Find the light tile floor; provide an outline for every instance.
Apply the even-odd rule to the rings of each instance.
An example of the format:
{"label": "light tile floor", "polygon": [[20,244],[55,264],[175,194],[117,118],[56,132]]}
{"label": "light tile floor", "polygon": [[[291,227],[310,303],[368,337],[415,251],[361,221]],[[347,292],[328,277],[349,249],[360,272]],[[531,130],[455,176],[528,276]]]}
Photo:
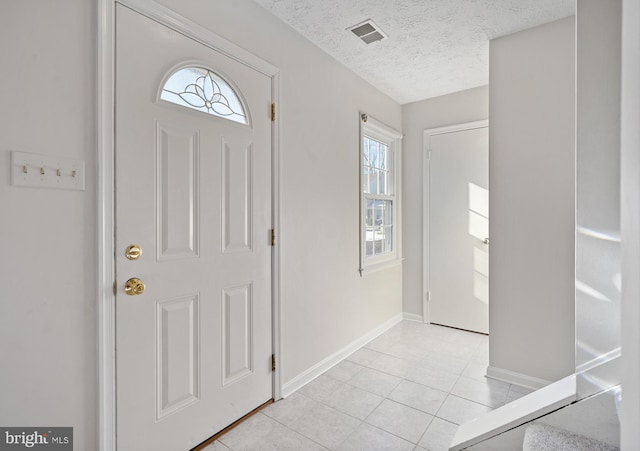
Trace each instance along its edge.
{"label": "light tile floor", "polygon": [[477,334],[439,326],[403,321],[359,350],[290,396],[269,406],[220,438],[205,451],[304,451],[308,450],[373,451],[383,450],[432,451],[446,451],[458,425],[531,392],[520,387],[484,378],[488,360],[488,337]]}

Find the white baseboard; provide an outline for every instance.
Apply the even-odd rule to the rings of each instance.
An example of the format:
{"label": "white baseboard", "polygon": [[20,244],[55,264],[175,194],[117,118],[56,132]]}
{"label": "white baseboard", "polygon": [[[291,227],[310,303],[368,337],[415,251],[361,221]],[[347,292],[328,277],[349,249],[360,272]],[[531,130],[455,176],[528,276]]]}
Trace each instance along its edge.
{"label": "white baseboard", "polygon": [[398,323],[404,318],[402,312],[388,320],[369,332],[318,363],[287,382],[283,384],[281,394],[285,398],[316,378],[340,362],[367,343],[385,332]]}
{"label": "white baseboard", "polygon": [[551,384],[551,381],[537,378],[508,370],[490,366],[487,369],[486,377],[508,383],[531,389],[537,390]]}
{"label": "white baseboard", "polygon": [[403,315],[403,319],[405,320],[423,323],[423,316],[421,315],[412,313],[404,312]]}

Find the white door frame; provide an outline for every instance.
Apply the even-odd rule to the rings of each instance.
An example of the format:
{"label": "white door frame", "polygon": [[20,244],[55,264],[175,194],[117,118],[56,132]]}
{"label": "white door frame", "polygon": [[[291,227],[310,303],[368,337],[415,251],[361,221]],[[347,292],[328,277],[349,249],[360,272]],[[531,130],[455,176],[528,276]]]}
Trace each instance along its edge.
{"label": "white door frame", "polygon": [[430,137],[436,135],[474,129],[488,127],[488,120],[477,121],[424,130],[423,135],[423,185],[422,189],[423,195],[423,251],[422,300],[422,321],[425,323],[430,323],[429,306],[429,301],[428,296],[430,291],[429,278],[429,222],[430,218],[429,203],[430,167],[430,160],[429,156],[430,148]]}
{"label": "white door frame", "polygon": [[[98,236],[97,249],[98,263],[97,286],[98,332],[99,421],[99,451],[111,451],[116,449],[116,388],[115,367],[116,359],[115,336],[115,314],[114,181],[115,129],[114,125],[115,75],[115,4],[119,3],[137,12],[235,60],[271,78],[272,100],[277,106],[279,98],[279,69],[269,63],[220,36],[152,0],[98,0],[97,63],[97,220]],[[277,401],[281,396],[280,293],[280,246],[275,245],[272,254],[272,338],[273,352],[278,358],[278,364],[273,374],[273,396]],[[279,237],[280,219],[280,163],[279,140],[280,122],[277,115],[272,124],[272,226]]]}

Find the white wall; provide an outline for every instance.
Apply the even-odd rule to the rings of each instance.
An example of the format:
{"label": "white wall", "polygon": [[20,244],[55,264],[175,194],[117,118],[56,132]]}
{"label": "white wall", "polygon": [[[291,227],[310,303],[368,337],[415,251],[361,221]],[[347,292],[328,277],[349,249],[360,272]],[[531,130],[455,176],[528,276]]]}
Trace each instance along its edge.
{"label": "white wall", "polygon": [[[576,372],[588,371],[595,363],[601,364],[614,358],[620,347],[621,320],[620,315],[621,280],[620,241],[620,98],[621,54],[621,0],[578,0],[577,5],[577,143],[577,205],[576,262]],[[620,383],[619,369],[615,369],[605,375],[600,367],[597,379],[588,374],[578,378],[578,396],[583,397]]]}
{"label": "white wall", "polygon": [[574,233],[575,161],[575,21],[572,17],[493,40],[490,44],[490,231],[491,241],[490,264],[490,372],[510,372],[544,381],[554,381],[574,372]]}
{"label": "white wall", "polygon": [[[3,58],[0,79],[0,202],[2,209],[0,224],[0,362],[0,423],[4,426],[74,426],[75,449],[95,449],[97,408],[97,387],[95,277],[96,240],[95,213],[95,102],[94,37],[95,5],[85,0],[66,0],[59,2],[26,1],[2,3],[0,15],[0,54]],[[10,187],[10,154],[12,150],[85,160],[88,175],[85,192]]]}
{"label": "white wall", "polygon": [[[0,222],[2,241],[0,281],[2,302],[0,306],[1,395],[0,425],[75,426],[76,449],[97,449],[96,243],[96,199],[95,61],[96,1],[70,0],[51,2],[28,0],[4,4],[0,16],[0,46],[3,59],[0,112],[0,204],[5,208]],[[360,277],[358,271],[358,131],[360,110],[400,130],[401,107],[310,44],[250,0],[222,0],[209,3],[197,0],[162,0],[165,4],[281,68],[281,101],[278,108],[282,126],[282,229],[279,241],[282,248],[282,355],[283,383],[402,311],[402,267]],[[15,188],[9,185],[9,150],[17,150],[86,159],[88,188],[83,192]]]}
{"label": "white wall", "polygon": [[404,154],[403,167],[403,236],[404,242],[403,255],[405,259],[403,285],[404,301],[404,312],[413,318],[422,317],[423,283],[423,221],[423,131],[426,129],[487,119],[489,112],[488,99],[489,101],[488,86],[484,86],[408,104],[402,105],[403,150]]}
{"label": "white wall", "polygon": [[621,210],[622,246],[622,357],[623,361],[622,382],[623,395],[621,413],[621,442],[623,451],[630,451],[640,448],[640,374],[640,331],[638,327],[640,321],[640,2],[636,0],[622,0],[622,71],[621,158],[622,206]]}

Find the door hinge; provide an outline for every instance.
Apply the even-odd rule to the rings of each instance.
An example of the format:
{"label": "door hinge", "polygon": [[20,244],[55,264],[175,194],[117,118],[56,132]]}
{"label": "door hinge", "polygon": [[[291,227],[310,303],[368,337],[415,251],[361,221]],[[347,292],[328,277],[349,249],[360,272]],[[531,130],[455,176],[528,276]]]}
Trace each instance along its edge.
{"label": "door hinge", "polygon": [[429,301],[431,300],[431,295],[429,290],[427,293],[426,291],[426,300]]}
{"label": "door hinge", "polygon": [[276,244],[276,236],[275,229],[271,229],[271,246],[275,246]]}
{"label": "door hinge", "polygon": [[271,363],[272,371],[276,371],[276,359],[275,354],[272,354],[271,359]]}
{"label": "door hinge", "polygon": [[275,121],[276,117],[276,107],[275,103],[272,103],[271,106],[271,120],[274,121]]}

